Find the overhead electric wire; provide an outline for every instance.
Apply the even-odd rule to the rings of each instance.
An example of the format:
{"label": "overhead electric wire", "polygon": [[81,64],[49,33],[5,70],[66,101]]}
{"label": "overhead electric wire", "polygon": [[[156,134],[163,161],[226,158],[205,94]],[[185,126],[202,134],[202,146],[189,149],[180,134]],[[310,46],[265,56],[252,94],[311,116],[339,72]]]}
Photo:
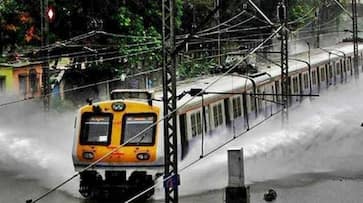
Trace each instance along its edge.
{"label": "overhead electric wire", "polygon": [[333,0],[344,12],[345,13],[351,18],[353,18],[353,15],[345,8],[344,7],[339,1],[335,0]]}
{"label": "overhead electric wire", "polygon": [[258,12],[261,16],[265,18],[265,19],[268,23],[269,24],[272,26],[275,24],[273,23],[272,22],[260,9],[256,6],[252,0],[248,0],[248,4],[249,2]]}
{"label": "overhead electric wire", "polygon": [[231,18],[213,27],[203,30],[202,30],[196,33],[198,34],[207,32],[211,30],[216,29],[224,25],[228,25],[226,24],[232,21],[245,13],[247,12],[244,9],[243,11],[239,13]]}
{"label": "overhead electric wire", "polygon": [[[91,87],[109,83],[119,81],[122,79],[120,77],[116,77],[118,78],[115,78],[98,82],[80,86],[78,87],[70,88],[62,91],[62,93],[67,93],[79,90],[85,89]],[[43,98],[45,96],[52,96],[57,95],[60,93],[58,92],[56,93],[50,93],[46,95],[44,95],[28,98],[0,103],[0,109],[3,107],[19,103],[23,102],[30,101]],[[140,72],[130,75],[126,75],[126,78],[124,79],[133,78],[139,76],[148,74],[160,71],[162,70],[161,68],[158,68],[154,69]]]}
{"label": "overhead electric wire", "polygon": [[234,69],[241,63],[242,63],[244,59],[258,50],[265,43],[271,38],[275,36],[282,28],[282,26],[278,28],[276,32],[272,33],[271,36],[250,52],[246,57],[235,64],[227,71],[219,77],[214,80],[210,83],[200,92],[194,96],[193,96],[189,99],[183,104],[176,109],[172,110],[169,114],[160,119],[137,134],[126,141],[126,142],[119,146],[115,148],[100,158],[88,165],[88,166],[77,172],[71,177],[67,179],[58,185],[47,192],[41,195],[33,201],[32,199],[30,203],[35,203],[42,199],[66,183],[70,181],[79,175],[83,172],[91,168],[112,154],[125,146],[130,142],[140,136],[145,132],[161,122],[171,115],[175,113],[178,109],[182,108],[204,92],[210,87],[221,79]]}
{"label": "overhead electric wire", "polygon": [[[163,47],[159,46],[156,46],[158,47],[154,47],[146,49],[138,49],[132,50],[136,52],[133,52],[128,54],[113,56],[107,58],[97,59],[85,61],[71,63],[67,64],[68,66],[84,64],[88,64],[98,62],[102,62],[116,60],[128,57],[146,54],[146,53],[150,53],[154,51],[159,50]],[[76,51],[76,55],[63,54],[57,55],[53,55],[48,57],[42,57],[36,58],[38,63],[44,62],[48,62],[51,58],[52,59],[63,57],[80,58],[94,56],[113,55],[117,53],[119,53],[119,51],[113,51],[109,52],[105,52],[104,54],[100,53],[85,54],[81,54],[82,52],[77,52]],[[82,53],[90,53],[88,52],[84,52]]]}
{"label": "overhead electric wire", "polygon": [[315,18],[311,16],[309,16],[312,12],[316,10],[317,7],[314,7],[309,10],[311,11],[308,11],[305,15],[300,17],[297,19],[293,21],[288,22],[289,25],[292,24],[299,22],[304,22],[304,20],[310,18]]}
{"label": "overhead electric wire", "polygon": [[94,30],[86,33],[75,36],[69,39],[58,42],[56,42],[42,47],[41,46],[39,50],[45,50],[53,48],[55,46],[60,43],[65,44],[74,43],[74,42],[82,40],[99,34],[112,37],[119,38],[126,38],[145,39],[160,39],[160,37],[156,36],[142,36],[126,35],[111,33],[103,31],[98,31]]}
{"label": "overhead electric wire", "polygon": [[[122,145],[106,154],[102,157],[89,165],[82,170],[76,173],[70,178],[60,184],[56,187],[49,191],[44,195],[40,196],[42,198],[38,198],[34,201],[30,201],[34,203],[45,197],[44,196],[49,194],[71,180],[78,176],[81,172],[86,170],[94,166],[110,155],[114,152],[120,149],[129,142],[135,139],[143,133],[145,132],[152,127],[156,125],[167,117],[176,112],[176,111],[184,106],[198,96],[202,94],[210,87],[218,81],[225,76],[240,64],[246,58],[250,55],[257,51],[259,49],[269,40],[279,32],[282,28],[282,26],[281,26],[269,37],[266,39],[258,46],[254,49],[246,56],[238,62],[231,67],[228,71],[217,78],[209,84],[200,92],[196,95],[191,97],[189,100],[179,107],[171,112],[167,115],[148,127],[143,130],[139,133],[125,142],[124,145]],[[179,171],[182,172],[193,165],[199,161],[200,161],[200,159],[184,167]],[[221,146],[214,151],[209,152],[210,155],[224,146]],[[165,178],[162,182],[172,177],[173,176],[170,176]],[[152,188],[155,187],[154,185]],[[130,200],[126,201],[129,202]]]}
{"label": "overhead electric wire", "polygon": [[[280,26],[275,32],[270,35],[267,39],[252,50],[248,55],[244,57],[235,64],[231,66],[231,68],[220,76],[211,82],[198,93],[194,96],[193,96],[189,99],[183,104],[176,109],[170,112],[166,117],[167,117],[174,113],[179,109],[182,108],[197,97],[201,95],[209,88],[225,76],[231,72],[240,64],[250,55],[257,51],[265,43],[273,37],[281,30],[283,26]],[[179,171],[181,172],[184,170],[185,170],[196,163],[202,159],[199,159],[193,164],[183,168]],[[130,202],[129,200],[125,202]],[[163,182],[165,181],[164,179]],[[133,199],[132,197],[131,199]]]}

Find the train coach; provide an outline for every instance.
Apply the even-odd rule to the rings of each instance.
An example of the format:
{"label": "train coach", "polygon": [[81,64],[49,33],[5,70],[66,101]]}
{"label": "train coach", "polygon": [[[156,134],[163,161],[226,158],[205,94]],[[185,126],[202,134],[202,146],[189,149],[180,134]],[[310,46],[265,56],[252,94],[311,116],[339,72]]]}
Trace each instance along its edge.
{"label": "train coach", "polygon": [[[148,91],[134,90],[116,90],[111,93],[110,100],[94,103],[90,102],[80,109],[76,119],[73,153],[73,160],[76,170],[81,171],[80,192],[84,197],[92,198],[117,196],[126,199],[151,186],[162,171],[164,158],[163,139],[161,128],[162,122],[157,122],[162,114],[162,103],[153,99],[162,97],[161,92],[152,93]],[[271,116],[282,109],[281,100],[281,86],[280,67],[267,65],[257,73],[249,75],[243,75],[236,73],[230,73],[223,76],[216,75],[178,83],[177,92],[178,96],[177,107],[178,139],[179,159],[186,159],[190,157],[201,157],[240,133],[248,130],[262,120]],[[342,43],[324,50],[320,49],[312,50],[312,57],[308,60],[305,56],[291,60],[289,66],[289,81],[290,85],[289,94],[294,95],[290,97],[289,104],[294,105],[302,101],[305,96],[322,91],[336,85],[349,82],[353,74],[353,47],[351,43]],[[154,191],[150,190],[140,198],[146,199],[153,195]],[[359,49],[361,58],[363,49]],[[203,90],[203,94],[197,94]]]}

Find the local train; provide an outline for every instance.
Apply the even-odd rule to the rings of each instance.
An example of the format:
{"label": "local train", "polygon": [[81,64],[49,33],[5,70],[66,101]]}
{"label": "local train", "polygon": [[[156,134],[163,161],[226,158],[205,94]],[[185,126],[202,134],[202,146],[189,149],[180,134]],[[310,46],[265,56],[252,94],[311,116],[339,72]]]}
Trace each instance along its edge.
{"label": "local train", "polygon": [[[111,92],[110,100],[89,104],[80,108],[76,118],[73,154],[73,162],[77,171],[81,171],[80,176],[80,193],[87,198],[108,198],[114,196],[127,199],[153,185],[156,178],[162,175],[164,156],[162,128],[163,123],[158,121],[162,114],[162,103],[152,99],[162,96],[160,92],[153,93],[149,91],[135,90],[115,90]],[[281,68],[271,64],[259,69],[258,73],[247,75],[232,73],[224,76],[216,75],[188,81],[180,82],[177,89],[178,94],[177,111],[179,159],[186,159],[190,156],[202,156],[212,150],[237,132],[247,131],[261,120],[270,116],[282,109],[281,100]],[[332,86],[349,82],[353,78],[353,43],[341,43],[325,49],[312,49],[310,60],[304,53],[289,61],[289,69],[290,95],[289,104],[293,106],[307,96],[319,92]],[[196,97],[190,102],[191,97],[206,87],[204,94]],[[154,190],[150,190],[140,198],[146,199],[153,195]],[[359,61],[362,61],[362,49],[359,49]]]}

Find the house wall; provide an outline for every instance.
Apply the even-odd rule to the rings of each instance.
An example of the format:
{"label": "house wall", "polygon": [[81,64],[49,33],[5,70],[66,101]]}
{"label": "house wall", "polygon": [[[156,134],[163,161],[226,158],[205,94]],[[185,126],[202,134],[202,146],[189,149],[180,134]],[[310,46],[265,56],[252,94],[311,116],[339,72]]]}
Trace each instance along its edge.
{"label": "house wall", "polygon": [[6,65],[0,65],[0,76],[6,77],[5,78],[6,93],[10,95],[18,95],[25,98],[36,97],[41,95],[42,79],[42,66],[39,64],[26,64],[22,66],[17,66],[17,64],[10,64]]}
{"label": "house wall", "polygon": [[5,77],[5,88],[7,92],[11,91],[13,88],[13,79],[12,68],[8,67],[1,67],[0,65],[0,76]]}
{"label": "house wall", "polygon": [[[41,65],[31,65],[22,67],[14,68],[13,71],[13,88],[18,94],[23,95],[27,98],[32,97],[40,96],[41,94],[42,80],[42,69]],[[33,84],[32,86],[31,77],[35,77],[35,85]],[[22,85],[20,84],[21,82],[20,78],[22,78],[23,76],[24,84]],[[33,76],[31,75],[34,74]]]}

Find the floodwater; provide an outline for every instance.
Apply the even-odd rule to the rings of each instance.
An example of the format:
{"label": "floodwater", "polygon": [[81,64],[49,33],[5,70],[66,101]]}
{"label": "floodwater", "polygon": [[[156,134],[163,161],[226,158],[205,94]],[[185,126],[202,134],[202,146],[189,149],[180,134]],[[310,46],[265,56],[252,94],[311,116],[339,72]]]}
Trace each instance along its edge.
{"label": "floodwater", "polygon": [[[251,202],[264,202],[263,195],[270,187],[277,191],[277,202],[295,203],[316,202],[322,203],[339,202],[363,202],[362,190],[363,192],[363,140],[361,123],[363,122],[363,107],[362,103],[363,79],[356,81],[352,79],[351,83],[330,87],[328,91],[322,91],[320,98],[306,99],[300,104],[289,109],[289,118],[287,123],[281,124],[281,115],[276,115],[262,125],[250,131],[216,152],[181,172],[180,202],[224,202],[223,188],[227,185],[227,150],[244,147],[245,152],[245,167],[246,183],[250,186],[251,194]],[[28,199],[34,199],[74,174],[71,158],[71,151],[73,139],[74,112],[51,112],[44,115],[36,103],[27,102],[0,109],[0,202],[24,202]],[[75,179],[39,202],[64,203],[86,203],[77,193],[79,180]],[[162,202],[163,190],[159,186],[152,202]],[[181,168],[186,166],[187,162],[180,162]]]}

